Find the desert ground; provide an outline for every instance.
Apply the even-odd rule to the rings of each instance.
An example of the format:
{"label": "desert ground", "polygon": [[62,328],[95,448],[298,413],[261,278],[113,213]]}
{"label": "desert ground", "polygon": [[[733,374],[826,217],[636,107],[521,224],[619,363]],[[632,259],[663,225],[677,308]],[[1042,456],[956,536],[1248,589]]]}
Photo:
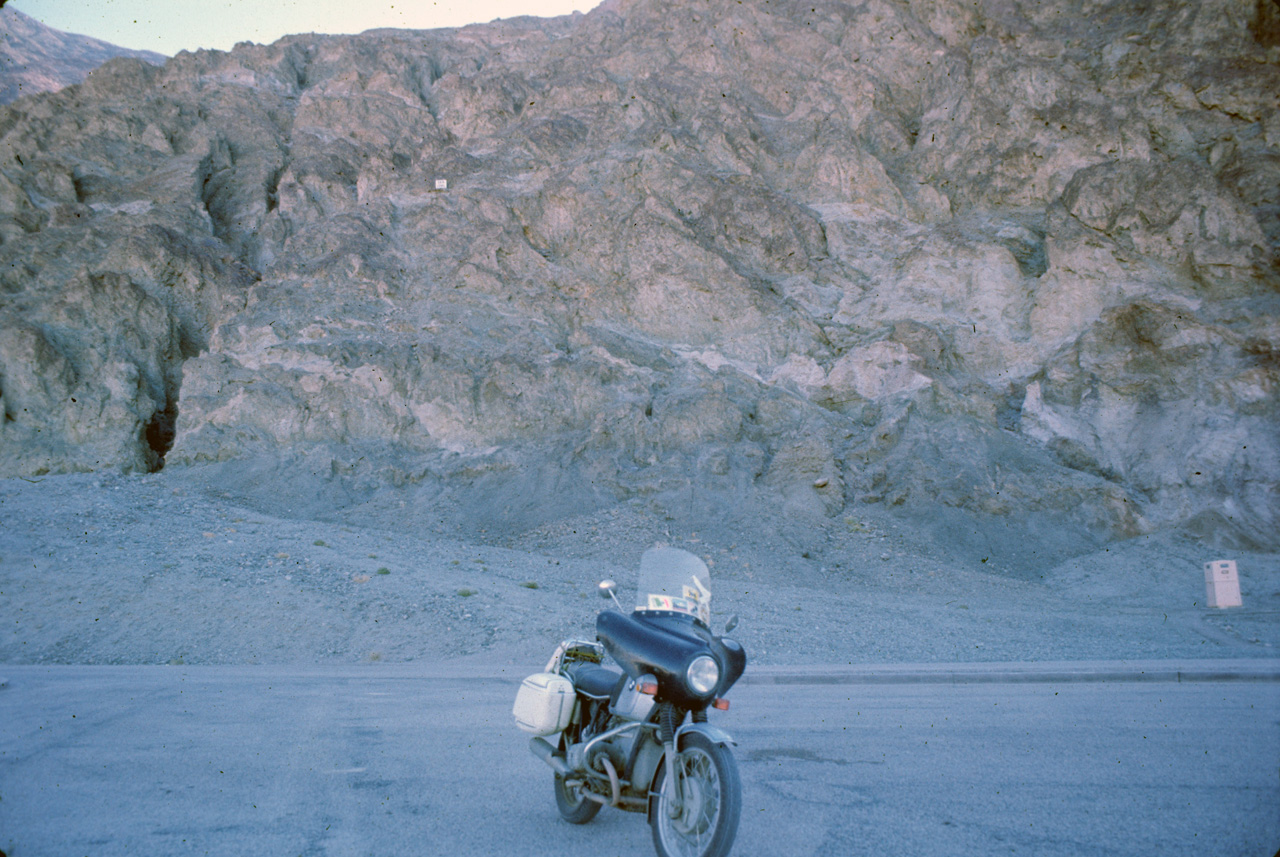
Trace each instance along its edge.
{"label": "desert ground", "polygon": [[[640,553],[660,542],[700,554],[712,569],[716,622],[736,613],[742,620],[736,632],[754,664],[845,664],[1277,657],[1280,637],[1280,555],[1223,550],[1178,533],[1159,533],[1098,546],[1052,543],[1036,552],[1033,535],[988,526],[957,539],[955,530],[893,515],[879,506],[849,507],[837,518],[789,516],[748,508],[708,512],[694,497],[684,511],[641,499],[535,525],[478,514],[454,495],[428,498],[407,489],[360,488],[301,473],[291,479],[278,469],[251,484],[241,466],[176,469],[149,475],[79,474],[0,480],[0,664],[332,664],[434,662],[490,666],[539,661],[565,636],[592,635],[599,580],[612,577],[624,594],[634,584]],[[1202,564],[1213,559],[1236,559],[1245,606],[1229,609],[1207,608]]]}

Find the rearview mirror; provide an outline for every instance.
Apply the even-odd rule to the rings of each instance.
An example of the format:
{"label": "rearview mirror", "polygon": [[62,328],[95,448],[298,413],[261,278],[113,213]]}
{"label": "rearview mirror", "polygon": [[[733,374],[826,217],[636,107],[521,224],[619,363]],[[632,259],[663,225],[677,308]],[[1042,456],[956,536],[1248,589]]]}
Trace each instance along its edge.
{"label": "rearview mirror", "polygon": [[612,580],[604,580],[599,583],[598,587],[598,591],[601,597],[607,600],[611,598],[614,604],[620,612],[624,612],[622,606],[616,597],[615,593],[618,585]]}

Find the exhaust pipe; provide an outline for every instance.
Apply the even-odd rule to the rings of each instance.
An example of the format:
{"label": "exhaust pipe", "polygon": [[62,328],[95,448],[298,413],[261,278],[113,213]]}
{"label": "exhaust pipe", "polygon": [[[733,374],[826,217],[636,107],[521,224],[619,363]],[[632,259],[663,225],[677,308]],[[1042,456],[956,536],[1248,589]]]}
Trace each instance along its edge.
{"label": "exhaust pipe", "polygon": [[529,747],[532,753],[543,761],[558,774],[567,777],[572,773],[572,769],[567,765],[563,757],[556,755],[555,750],[551,744],[541,737],[534,737],[529,740]]}

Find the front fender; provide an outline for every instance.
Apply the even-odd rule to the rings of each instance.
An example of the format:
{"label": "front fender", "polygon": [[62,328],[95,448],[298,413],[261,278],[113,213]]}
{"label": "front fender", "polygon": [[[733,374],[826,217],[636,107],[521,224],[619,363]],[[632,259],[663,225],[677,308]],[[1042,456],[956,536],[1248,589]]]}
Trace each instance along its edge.
{"label": "front fender", "polygon": [[676,730],[676,744],[677,750],[683,749],[683,736],[691,732],[697,732],[702,734],[714,743],[723,746],[736,746],[736,741],[726,731],[708,723],[689,722],[682,725]]}

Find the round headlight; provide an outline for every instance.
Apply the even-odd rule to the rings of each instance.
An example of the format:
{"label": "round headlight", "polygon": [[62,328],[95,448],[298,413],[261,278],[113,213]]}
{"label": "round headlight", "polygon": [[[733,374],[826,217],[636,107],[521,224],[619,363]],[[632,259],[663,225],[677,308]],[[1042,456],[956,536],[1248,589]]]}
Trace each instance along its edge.
{"label": "round headlight", "polygon": [[687,683],[694,692],[699,695],[706,695],[712,692],[718,683],[720,676],[719,666],[711,656],[701,655],[693,660],[688,666],[686,674]]}

